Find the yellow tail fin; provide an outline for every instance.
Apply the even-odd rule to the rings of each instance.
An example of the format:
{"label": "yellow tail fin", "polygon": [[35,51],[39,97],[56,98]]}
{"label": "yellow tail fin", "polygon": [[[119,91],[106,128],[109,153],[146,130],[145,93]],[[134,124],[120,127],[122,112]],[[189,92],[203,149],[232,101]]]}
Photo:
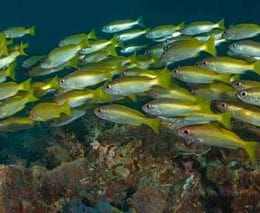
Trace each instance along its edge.
{"label": "yellow tail fin", "polygon": [[206,43],[205,51],[214,56],[218,55],[217,54],[215,46],[215,41],[214,37],[210,37],[206,42],[205,45]]}
{"label": "yellow tail fin", "polygon": [[97,38],[96,33],[94,29],[92,29],[88,34],[87,39],[96,40]]}
{"label": "yellow tail fin", "polygon": [[35,35],[35,31],[36,27],[35,26],[31,26],[33,27],[28,28],[28,34],[33,35]]}
{"label": "yellow tail fin", "polygon": [[169,70],[165,69],[164,69],[160,71],[159,71],[158,75],[156,79],[156,85],[160,86],[164,88],[170,88],[173,84],[174,82],[172,78],[171,73]]}
{"label": "yellow tail fin", "polygon": [[253,165],[254,164],[255,166],[256,160],[256,149],[258,145],[258,143],[253,141],[251,142],[244,142],[246,143],[244,148],[245,148],[246,151]]}
{"label": "yellow tail fin", "polygon": [[224,112],[219,114],[220,116],[219,122],[221,122],[226,128],[230,129],[231,127],[231,120],[233,116],[233,113],[231,112]]}
{"label": "yellow tail fin", "polygon": [[11,78],[11,79],[16,80],[16,72],[15,74],[16,63],[15,62],[11,64],[10,64],[8,68],[6,70],[6,75]]}
{"label": "yellow tail fin", "polygon": [[260,75],[260,61],[256,61],[253,65],[253,68],[256,73]]}
{"label": "yellow tail fin", "polygon": [[222,19],[217,23],[219,28],[223,30],[225,30],[225,25],[224,18]]}
{"label": "yellow tail fin", "polygon": [[159,133],[161,122],[159,119],[155,118],[147,118],[147,120],[146,124],[157,134]]}
{"label": "yellow tail fin", "polygon": [[63,111],[61,112],[63,113],[69,116],[70,116],[72,112],[68,101],[66,101],[64,105],[62,107]]}
{"label": "yellow tail fin", "polygon": [[26,91],[30,92],[32,90],[31,87],[31,79],[27,79],[27,80],[21,83],[20,86],[20,90]]}
{"label": "yellow tail fin", "polygon": [[28,47],[28,43],[23,44],[25,43],[21,43],[19,49],[20,50],[18,50],[20,55],[27,55],[24,50]]}

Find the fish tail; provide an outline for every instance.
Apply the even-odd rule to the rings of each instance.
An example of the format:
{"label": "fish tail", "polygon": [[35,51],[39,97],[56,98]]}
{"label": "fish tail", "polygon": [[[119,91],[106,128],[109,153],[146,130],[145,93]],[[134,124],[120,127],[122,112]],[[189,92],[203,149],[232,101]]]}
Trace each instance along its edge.
{"label": "fish tail", "polygon": [[124,44],[123,46],[123,43],[118,41],[116,35],[115,35],[111,38],[110,43],[111,41],[111,46],[115,47],[119,47],[123,48]]}
{"label": "fish tail", "polygon": [[0,35],[0,40],[1,46],[0,51],[1,55],[8,55],[8,52],[7,41],[3,32],[1,32]]}
{"label": "fish tail", "polygon": [[11,63],[13,64],[10,64],[8,68],[7,67],[6,72],[7,76],[14,80],[16,80],[16,72],[15,74],[16,63]]}
{"label": "fish tail", "polygon": [[89,44],[87,40],[85,39],[83,39],[79,44],[79,46],[80,50],[86,48]]}
{"label": "fish tail", "polygon": [[28,79],[20,84],[20,86],[21,90],[30,92],[32,90],[31,85],[31,78]]}
{"label": "fish tail", "polygon": [[112,100],[112,99],[111,95],[105,92],[104,93],[103,87],[99,87],[93,91],[93,102],[101,102],[99,101],[111,102]]}
{"label": "fish tail", "polygon": [[178,26],[179,30],[183,29],[185,26],[185,22],[182,22],[178,24]]}
{"label": "fish tail", "polygon": [[246,142],[244,146],[245,149],[251,161],[251,163],[255,165],[256,161],[256,150],[258,143],[254,141],[249,141],[251,142]]}
{"label": "fish tail", "polygon": [[28,43],[23,43],[21,42],[19,49],[20,56],[21,55],[27,55],[24,50],[29,46]]}
{"label": "fish tail", "polygon": [[55,76],[49,83],[51,88],[56,88],[54,89],[58,88],[59,83],[59,79],[58,76]]}
{"label": "fish tail", "polygon": [[253,65],[254,68],[253,68],[256,73],[260,75],[260,61],[256,61]]}
{"label": "fish tail", "polygon": [[66,66],[74,68],[78,68],[79,64],[79,57],[77,56],[73,57],[66,65]]}
{"label": "fish tail", "polygon": [[214,56],[218,55],[217,54],[215,46],[215,39],[212,37],[210,37],[206,42],[206,46],[205,51]]}
{"label": "fish tail", "polygon": [[220,29],[225,30],[225,22],[224,18],[220,20],[217,24]]}
{"label": "fish tail", "polygon": [[159,133],[161,122],[159,119],[155,118],[148,118],[146,122],[147,125],[157,134]]}
{"label": "fish tail", "polygon": [[236,74],[231,76],[230,77],[229,82],[228,83],[238,80],[241,78],[241,74]]}
{"label": "fish tail", "polygon": [[69,116],[70,116],[72,112],[68,101],[66,101],[62,107],[63,111],[61,112],[63,113]]}
{"label": "fish tail", "polygon": [[35,95],[33,90],[32,90],[28,91],[28,92],[26,96],[26,98],[27,102],[34,102],[39,100]]}
{"label": "fish tail", "polygon": [[233,116],[233,113],[231,112],[224,112],[219,114],[220,116],[220,118],[219,122],[221,122],[226,128],[230,129],[231,127],[231,120]]}
{"label": "fish tail", "polygon": [[108,54],[111,56],[118,56],[116,49],[116,47],[112,45],[111,45],[109,49],[108,50]]}
{"label": "fish tail", "polygon": [[173,83],[173,79],[172,79],[170,71],[166,69],[164,69],[160,71],[156,79],[157,81],[157,85],[162,87],[165,88],[169,88]]}
{"label": "fish tail", "polygon": [[137,98],[135,94],[132,94],[128,95],[128,98],[134,102],[138,101],[137,100]]}
{"label": "fish tail", "polygon": [[230,78],[231,80],[231,75],[229,74],[220,74],[220,76],[219,80],[223,81],[224,82],[229,84],[231,82]]}
{"label": "fish tail", "polygon": [[138,25],[144,27],[145,27],[143,23],[143,18],[141,17],[139,17],[136,22],[137,22]]}
{"label": "fish tail", "polygon": [[211,101],[206,100],[206,99],[201,98],[199,99],[198,100],[198,104],[200,107],[200,111],[205,112],[212,112],[211,109]]}
{"label": "fish tail", "polygon": [[95,29],[92,29],[89,33],[87,37],[87,39],[89,39],[96,40],[97,38]]}
{"label": "fish tail", "polygon": [[28,30],[28,34],[32,35],[36,35],[35,34],[36,27],[34,26],[30,27]]}

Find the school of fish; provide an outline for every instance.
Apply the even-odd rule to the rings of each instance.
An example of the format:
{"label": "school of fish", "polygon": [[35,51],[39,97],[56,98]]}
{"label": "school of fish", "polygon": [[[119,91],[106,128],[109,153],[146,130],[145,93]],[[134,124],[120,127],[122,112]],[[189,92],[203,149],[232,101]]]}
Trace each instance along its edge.
{"label": "school of fish", "polygon": [[[244,148],[253,164],[256,160],[257,141],[247,141],[238,136],[232,129],[232,121],[239,121],[260,128],[260,42],[256,41],[260,33],[260,25],[252,23],[245,23],[225,26],[224,19],[217,22],[204,21],[189,23],[168,24],[146,28],[143,23],[142,18],[135,20],[121,20],[112,22],[104,26],[99,34],[104,36],[97,36],[95,30],[85,33],[70,35],[60,40],[56,47],[46,54],[27,56],[26,49],[30,45],[22,42],[23,36],[35,35],[35,27],[11,27],[0,32],[0,132],[8,132],[28,129],[42,122],[48,122],[52,127],[64,126],[84,116],[88,110],[92,110],[97,117],[111,122],[136,126],[147,125],[158,135],[161,126],[169,126],[175,133],[188,142],[202,143],[206,145],[232,149]],[[20,61],[25,71],[23,80],[17,79],[17,67]]]}

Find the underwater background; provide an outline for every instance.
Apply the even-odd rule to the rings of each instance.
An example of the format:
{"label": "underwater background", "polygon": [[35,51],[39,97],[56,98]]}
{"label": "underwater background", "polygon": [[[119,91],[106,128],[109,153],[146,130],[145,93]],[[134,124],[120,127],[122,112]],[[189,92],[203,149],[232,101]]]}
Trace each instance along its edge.
{"label": "underwater background", "polygon": [[[155,136],[148,128],[136,128],[117,125],[100,120],[90,111],[80,120],[61,128],[53,128],[45,124],[24,131],[11,133],[0,133],[0,178],[6,187],[0,193],[0,213],[19,212],[45,212],[92,213],[133,212],[143,213],[194,212],[255,212],[260,211],[260,182],[259,161],[255,169],[240,163],[241,159],[246,157],[245,153],[233,151],[223,153],[217,149],[210,150],[210,154],[205,156],[209,151],[209,147],[193,145],[186,147],[182,146],[183,141],[167,130],[162,130],[159,136]],[[72,1],[52,0],[39,1],[31,0],[14,0],[1,2],[0,25],[1,30],[11,26],[36,26],[36,32],[35,36],[24,39],[29,42],[29,48],[25,51],[29,55],[46,54],[55,47],[61,39],[69,35],[89,31],[94,28],[98,35],[105,37],[101,30],[104,25],[116,20],[143,18],[145,26],[155,26],[165,24],[176,24],[183,21],[187,23],[205,20],[216,22],[224,18],[227,25],[241,23],[260,23],[260,1],[256,0],[198,0],[194,1],[186,0],[126,0],[98,1],[76,0]],[[255,134],[244,130],[244,126],[238,126],[240,135],[249,140],[260,140],[259,130],[252,130]],[[25,70],[20,65],[17,69],[17,78],[21,81],[26,79]],[[140,107],[140,103],[128,103],[136,108]]]}

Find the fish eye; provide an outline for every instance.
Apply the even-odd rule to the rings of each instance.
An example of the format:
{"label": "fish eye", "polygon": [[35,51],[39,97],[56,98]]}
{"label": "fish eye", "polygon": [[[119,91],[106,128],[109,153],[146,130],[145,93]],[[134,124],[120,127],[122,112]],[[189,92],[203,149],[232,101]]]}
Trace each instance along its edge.
{"label": "fish eye", "polygon": [[146,108],[149,109],[153,108],[152,107],[152,105],[150,104],[146,104]]}
{"label": "fish eye", "polygon": [[247,91],[241,91],[240,94],[241,97],[246,97],[248,95]]}
{"label": "fish eye", "polygon": [[102,110],[103,109],[99,108],[95,110],[97,113],[102,113]]}
{"label": "fish eye", "polygon": [[166,46],[170,43],[170,39],[168,39],[164,42],[164,46]]}
{"label": "fish eye", "polygon": [[202,64],[206,66],[208,64],[207,61],[203,61],[203,63]]}
{"label": "fish eye", "polygon": [[174,69],[176,70],[173,70],[174,74],[178,74],[178,69]]}
{"label": "fish eye", "polygon": [[227,104],[223,102],[222,102],[218,105],[222,108],[226,108],[227,106]]}
{"label": "fish eye", "polygon": [[111,89],[112,88],[111,84],[107,84],[106,86],[105,84],[105,89]]}
{"label": "fish eye", "polygon": [[64,84],[65,82],[64,78],[63,80],[62,78],[60,81],[61,84]]}
{"label": "fish eye", "polygon": [[237,45],[233,43],[232,45],[231,43],[231,47],[235,48],[236,46]]}
{"label": "fish eye", "polygon": [[236,86],[240,87],[241,85],[242,87],[242,83],[238,81],[236,84]]}
{"label": "fish eye", "polygon": [[163,52],[161,56],[162,58],[166,57],[167,53],[166,55],[166,52]]}
{"label": "fish eye", "polygon": [[183,133],[186,135],[190,136],[191,134],[189,130],[188,129],[185,129],[184,131],[183,129]]}
{"label": "fish eye", "polygon": [[165,50],[169,49],[169,45],[168,44],[164,46],[163,49]]}
{"label": "fish eye", "polygon": [[146,50],[144,54],[146,55],[150,55],[150,50]]}

